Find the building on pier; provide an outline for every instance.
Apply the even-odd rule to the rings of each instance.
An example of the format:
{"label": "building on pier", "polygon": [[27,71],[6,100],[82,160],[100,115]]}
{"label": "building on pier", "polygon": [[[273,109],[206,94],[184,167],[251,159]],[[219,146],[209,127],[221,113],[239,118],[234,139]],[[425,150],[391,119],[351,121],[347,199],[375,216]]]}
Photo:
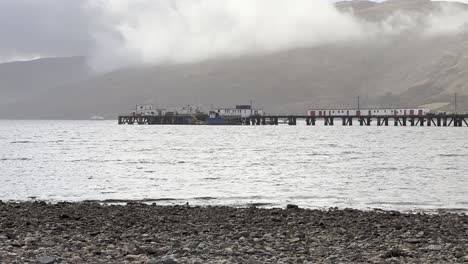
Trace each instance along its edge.
{"label": "building on pier", "polygon": [[262,116],[265,114],[263,109],[255,109],[250,105],[236,105],[236,107],[234,108],[220,108],[215,111],[219,116],[228,117],[237,117],[246,118],[254,116]]}
{"label": "building on pier", "polygon": [[188,105],[187,105],[175,109],[174,114],[179,115],[196,115],[203,114],[203,112],[201,108],[196,106]]}
{"label": "building on pier", "polygon": [[165,115],[167,111],[165,110],[167,109],[157,109],[153,107],[153,105],[146,104],[144,105],[136,105],[135,110],[134,108],[131,112],[132,115],[137,116],[135,115],[146,116],[158,116]]}
{"label": "building on pier", "polygon": [[353,109],[309,109],[307,112],[307,116],[318,117],[323,117],[332,116],[336,117],[345,116],[373,116],[377,117],[396,116],[413,116],[415,117],[420,116],[424,116],[430,113],[430,109],[414,108],[374,108],[370,109],[359,109],[361,110]]}

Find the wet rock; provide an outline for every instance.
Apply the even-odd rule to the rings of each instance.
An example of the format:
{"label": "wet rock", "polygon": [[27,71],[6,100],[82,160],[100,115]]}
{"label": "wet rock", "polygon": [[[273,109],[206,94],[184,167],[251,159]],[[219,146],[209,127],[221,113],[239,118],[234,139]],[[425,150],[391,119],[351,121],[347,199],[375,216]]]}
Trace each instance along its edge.
{"label": "wet rock", "polygon": [[55,257],[47,256],[42,256],[38,258],[37,261],[38,264],[54,264],[58,262],[58,261]]}
{"label": "wet rock", "polygon": [[443,249],[444,248],[440,245],[428,245],[430,246],[426,247],[426,250],[433,251],[439,251]]}
{"label": "wet rock", "polygon": [[77,256],[73,256],[70,260],[71,263],[73,263],[77,264],[83,262],[83,259],[81,257]]}
{"label": "wet rock", "polygon": [[126,255],[124,259],[130,261],[135,261],[139,260],[141,256],[139,255]]}
{"label": "wet rock", "polygon": [[169,247],[159,247],[153,246],[155,247],[145,247],[143,250],[146,254],[151,255],[161,256],[167,254],[170,249]]}
{"label": "wet rock", "polygon": [[299,209],[299,206],[292,204],[288,204],[286,208],[289,209]]}
{"label": "wet rock", "polygon": [[467,215],[447,214],[398,214],[381,211],[365,212],[351,209],[307,210],[212,207],[196,207],[180,206],[176,207],[148,206],[133,204],[127,206],[92,203],[72,203],[55,205],[35,203],[0,203],[0,258],[2,263],[39,263],[36,258],[42,255],[63,257],[65,263],[192,263],[248,263],[252,264],[267,263],[461,263],[467,260],[468,236],[468,219]]}
{"label": "wet rock", "polygon": [[398,248],[395,248],[390,250],[383,255],[382,256],[383,259],[394,258],[406,257],[409,255],[402,250]]}
{"label": "wet rock", "polygon": [[164,257],[166,258],[161,259],[158,264],[176,264],[180,263],[174,258],[170,257]]}

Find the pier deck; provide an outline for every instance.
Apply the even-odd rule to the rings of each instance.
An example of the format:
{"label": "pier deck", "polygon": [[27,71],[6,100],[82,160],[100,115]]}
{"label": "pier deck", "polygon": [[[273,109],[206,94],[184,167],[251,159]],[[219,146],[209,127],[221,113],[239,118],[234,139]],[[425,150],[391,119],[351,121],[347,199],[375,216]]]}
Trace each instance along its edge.
{"label": "pier deck", "polygon": [[[265,125],[272,125],[287,124],[292,126],[297,125],[298,121],[304,121],[307,126],[314,126],[321,122],[326,126],[342,125],[343,126],[351,126],[355,125],[362,126],[403,126],[442,127],[468,127],[468,114],[459,114],[439,115],[429,114],[421,116],[400,115],[396,116],[318,116],[296,115],[277,115],[255,116],[240,119],[239,125],[254,125],[258,126]],[[147,116],[132,115],[128,116],[118,116],[118,123],[121,125],[125,124],[154,125],[193,125],[202,124],[209,117],[202,115],[195,116],[187,115],[161,116]]]}

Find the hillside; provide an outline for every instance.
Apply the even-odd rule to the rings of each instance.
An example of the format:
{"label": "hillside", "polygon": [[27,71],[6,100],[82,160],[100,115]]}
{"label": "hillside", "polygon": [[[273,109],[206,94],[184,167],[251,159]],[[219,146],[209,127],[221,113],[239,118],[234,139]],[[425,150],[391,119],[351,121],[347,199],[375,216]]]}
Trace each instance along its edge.
{"label": "hillside", "polygon": [[18,62],[13,62],[0,64],[0,106],[15,106],[21,102],[26,101],[40,94],[46,94],[50,91],[54,91],[55,87],[62,87],[79,82],[91,76],[91,74],[86,65],[86,58],[82,57],[72,57],[70,58],[52,58],[40,59],[32,61]]}
{"label": "hillside", "polygon": [[[303,113],[308,107],[353,107],[357,96],[361,96],[363,105],[381,107],[410,107],[434,103],[451,103],[455,92],[460,94],[459,105],[468,112],[468,30],[462,33],[420,37],[408,32],[368,41],[352,41],[261,55],[212,60],[194,64],[145,66],[121,69],[110,73],[93,76],[83,70],[84,59],[48,59],[48,63],[57,60],[57,64],[34,66],[37,62],[0,64],[0,92],[14,98],[0,101],[0,118],[88,118],[96,112],[110,118],[127,111],[136,103],[150,103],[163,107],[191,104],[209,106],[228,106],[253,100],[257,106],[263,106],[267,112],[290,112]],[[352,12],[366,19],[381,19],[397,11],[426,12],[444,4],[420,0],[392,0],[379,4],[363,1],[355,1],[336,4],[344,12]],[[444,110],[453,109],[450,104]]]}

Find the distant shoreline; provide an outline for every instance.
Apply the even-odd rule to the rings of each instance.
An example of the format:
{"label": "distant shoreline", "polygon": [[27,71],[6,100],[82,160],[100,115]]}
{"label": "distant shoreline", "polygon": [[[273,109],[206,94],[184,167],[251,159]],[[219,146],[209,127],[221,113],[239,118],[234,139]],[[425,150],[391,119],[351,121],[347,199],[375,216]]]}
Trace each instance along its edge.
{"label": "distant shoreline", "polygon": [[215,207],[161,206],[130,202],[126,205],[105,205],[93,202],[48,204],[44,202],[0,202],[0,262],[11,263],[15,261],[49,263],[121,263],[125,261],[132,263],[223,263],[280,263],[360,263],[364,262],[377,263],[393,260],[399,263],[448,263],[468,261],[468,216],[464,214],[407,214],[394,211],[362,211],[349,209],[311,210],[300,209],[292,206],[288,209],[271,209]]}

